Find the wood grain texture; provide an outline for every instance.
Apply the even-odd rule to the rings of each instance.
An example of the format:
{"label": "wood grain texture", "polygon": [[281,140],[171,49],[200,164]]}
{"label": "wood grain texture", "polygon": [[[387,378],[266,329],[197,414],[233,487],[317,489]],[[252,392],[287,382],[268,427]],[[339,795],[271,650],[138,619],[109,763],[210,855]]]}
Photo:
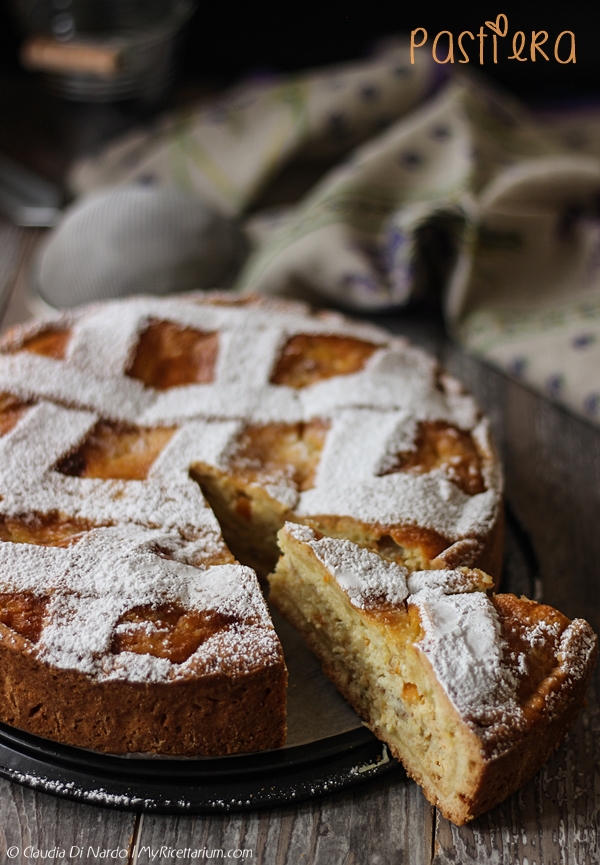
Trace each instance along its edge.
{"label": "wood grain texture", "polygon": [[[93,862],[101,860],[86,855],[89,846],[103,850],[125,849],[130,859],[133,846],[134,813],[110,811],[61,799],[20,786],[0,778],[0,863],[14,862],[19,864],[43,860],[32,855],[34,850],[48,851],[57,846],[65,850],[65,855],[62,859],[55,856],[53,861],[80,861]],[[82,860],[70,859],[69,854],[73,845],[86,848]],[[109,860],[124,862],[129,860],[122,858]],[[16,847],[18,852],[13,849],[9,859],[8,850]]]}
{"label": "wood grain texture", "polygon": [[252,851],[252,858],[245,860],[268,865],[298,865],[303,862],[318,865],[403,865],[428,865],[431,860],[434,809],[428,804],[415,784],[406,780],[404,773],[399,771],[378,780],[339,794],[293,806],[248,814],[182,818],[145,815],[139,836],[137,863],[144,865],[151,861],[151,851],[165,845],[180,849],[197,848],[232,850],[247,848]]}
{"label": "wood grain texture", "polygon": [[16,238],[18,245],[15,256],[15,265],[6,284],[5,304],[1,310],[3,330],[17,323],[27,320],[33,316],[28,305],[29,282],[31,270],[35,255],[41,241],[47,233],[44,229],[13,229],[19,232]]}
{"label": "wood grain texture", "polygon": [[538,558],[543,581],[543,600],[559,609],[571,618],[581,616],[588,619],[596,631],[600,630],[600,532],[596,528],[600,523],[600,434],[596,429],[502,375],[449,347],[445,352],[444,361],[476,395],[481,405],[490,416],[505,468],[507,499],[532,540]]}
{"label": "wood grain texture", "polygon": [[[542,599],[572,617],[585,617],[597,631],[600,627],[600,580],[598,570],[600,554],[600,434],[589,425],[451,347],[445,347],[444,362],[474,392],[484,409],[490,414],[505,466],[507,498],[530,537],[540,565]],[[460,830],[441,818],[437,819],[434,863],[501,863],[591,865],[600,862],[599,832],[600,828],[600,675],[597,669],[586,709],[582,712],[564,745],[529,784],[484,816]]]}
{"label": "wood grain texture", "polygon": [[451,863],[514,863],[576,865],[596,865],[600,860],[600,849],[598,845],[598,763],[599,751],[598,728],[598,704],[592,692],[588,709],[580,715],[566,742],[541,770],[533,780],[503,803],[466,826],[457,828],[441,817],[437,822],[433,864],[440,865]]}
{"label": "wood grain texture", "polygon": [[26,252],[31,241],[31,236],[28,232],[13,225],[0,216],[0,320],[2,320],[12,297],[18,272],[21,265],[26,256]]}

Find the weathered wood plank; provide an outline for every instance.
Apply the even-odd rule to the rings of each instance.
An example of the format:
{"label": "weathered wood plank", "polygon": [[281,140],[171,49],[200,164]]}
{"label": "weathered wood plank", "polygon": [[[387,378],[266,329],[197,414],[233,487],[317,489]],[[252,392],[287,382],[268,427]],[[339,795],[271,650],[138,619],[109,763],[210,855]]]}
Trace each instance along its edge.
{"label": "weathered wood plank", "polygon": [[28,237],[26,231],[16,227],[0,216],[0,322],[13,294],[16,277],[28,247]]}
{"label": "weathered wood plank", "polygon": [[[133,832],[136,815],[126,812],[110,811],[50,796],[12,783],[0,778],[0,859],[1,863],[14,862],[20,865],[33,861],[80,861],[93,862],[101,860],[93,855],[87,856],[89,847],[102,850],[125,850],[124,858],[107,860],[126,862],[130,858],[133,846]],[[32,850],[49,851],[56,847],[66,851],[64,857],[34,858]],[[73,846],[85,848],[81,859],[68,857]]]}
{"label": "weathered wood plank", "polygon": [[490,415],[496,438],[501,448],[505,470],[507,497],[530,536],[539,561],[543,584],[544,601],[560,609],[569,617],[584,616],[596,630],[600,630],[600,576],[597,569],[600,558],[600,533],[596,530],[600,522],[600,433],[593,427],[485,366],[451,348],[444,360],[475,393],[483,407]]}
{"label": "weathered wood plank", "polygon": [[426,865],[430,864],[434,812],[414,783],[406,780],[404,773],[398,772],[352,790],[293,806],[248,814],[180,818],[145,815],[139,836],[137,863],[141,865],[151,862],[152,852],[165,845],[180,849],[189,848],[215,850],[252,850],[252,857],[245,861],[259,862],[263,865],[297,865],[302,862],[317,865],[363,865],[368,862],[372,865]]}
{"label": "weathered wood plank", "polygon": [[32,314],[27,303],[28,293],[28,286],[32,264],[36,250],[40,241],[45,236],[45,231],[41,229],[21,229],[20,241],[22,250],[17,260],[17,266],[12,275],[12,285],[6,295],[4,304],[0,311],[3,329],[31,318]]}
{"label": "weathered wood plank", "polygon": [[[544,601],[557,607],[571,617],[585,616],[597,630],[600,625],[600,583],[597,566],[600,554],[600,436],[594,428],[453,349],[446,350],[445,362],[474,392],[491,417],[504,460],[508,498],[531,537],[539,561]],[[596,673],[596,688],[590,690],[587,707],[581,714],[564,745],[529,784],[497,808],[460,830],[441,818],[437,821],[434,863],[440,865],[447,863],[512,863],[581,865],[600,861],[598,838],[600,823],[600,708],[597,697],[600,679]]]}
{"label": "weathered wood plank", "polygon": [[595,694],[591,690],[589,706],[580,716],[566,742],[531,782],[499,806],[466,826],[458,828],[441,818],[437,822],[434,865],[485,863],[509,863],[513,865],[554,865],[596,865],[600,860],[598,833],[599,821],[599,770],[600,742],[598,735],[600,724],[600,712]]}

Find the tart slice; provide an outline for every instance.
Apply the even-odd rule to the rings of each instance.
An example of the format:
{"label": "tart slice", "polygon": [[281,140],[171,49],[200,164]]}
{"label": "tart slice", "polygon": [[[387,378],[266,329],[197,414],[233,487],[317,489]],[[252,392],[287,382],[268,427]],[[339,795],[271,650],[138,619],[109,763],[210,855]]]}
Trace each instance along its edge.
{"label": "tart slice", "polygon": [[597,652],[597,638],[588,624],[580,618],[571,622],[553,608],[511,595],[490,595],[493,579],[477,569],[433,570],[409,573],[405,568],[347,540],[322,537],[308,527],[287,523],[278,536],[283,555],[270,579],[272,601],[297,628],[323,663],[323,669],[376,735],[383,740],[444,816],[460,826],[498,803],[531,778],[561,742],[581,706]]}

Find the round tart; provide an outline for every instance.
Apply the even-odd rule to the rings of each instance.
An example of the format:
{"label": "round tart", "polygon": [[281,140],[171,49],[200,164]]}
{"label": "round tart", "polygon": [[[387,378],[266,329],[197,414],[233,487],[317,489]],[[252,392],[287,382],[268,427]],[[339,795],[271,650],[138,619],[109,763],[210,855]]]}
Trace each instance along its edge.
{"label": "round tart", "polygon": [[[0,346],[0,676],[4,695],[0,720],[54,740],[104,751],[216,755],[278,747],[285,739],[285,663],[258,584],[281,560],[273,577],[273,598],[321,655],[327,671],[379,736],[390,742],[432,799],[460,822],[509,793],[508,785],[484,782],[500,753],[475,733],[463,711],[463,681],[435,659],[448,602],[413,590],[419,578],[453,599],[468,585],[475,615],[484,615],[495,658],[503,659],[522,614],[505,616],[506,602],[487,599],[500,571],[502,548],[502,475],[485,420],[471,397],[428,356],[382,330],[330,313],[311,314],[304,305],[215,294],[138,298],[86,307],[48,322],[21,326],[6,334]],[[409,646],[407,658],[421,657],[442,704],[454,707],[454,720],[473,756],[462,793],[472,803],[461,811],[395,743],[389,706],[401,718],[413,693],[402,679],[386,685],[386,722],[380,720],[374,688],[344,684],[362,669],[322,610],[334,583],[353,610],[353,585],[367,583],[370,602],[357,605],[380,624],[408,616],[413,642],[389,632],[391,644]],[[524,774],[534,770],[556,744],[579,706],[593,659],[595,641],[584,627],[575,686],[558,686],[561,722],[552,726]],[[344,575],[329,573],[329,559],[310,583],[311,612],[299,614],[298,573],[317,567],[300,549],[322,541],[355,551],[344,559]],[[487,677],[488,702],[498,698],[497,682]],[[317,631],[330,648],[321,651]]]}

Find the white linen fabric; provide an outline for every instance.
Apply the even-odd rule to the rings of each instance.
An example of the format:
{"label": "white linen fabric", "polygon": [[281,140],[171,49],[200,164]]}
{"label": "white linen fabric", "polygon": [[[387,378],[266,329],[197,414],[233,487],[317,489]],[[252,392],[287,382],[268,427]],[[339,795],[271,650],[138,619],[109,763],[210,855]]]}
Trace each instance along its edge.
{"label": "white linen fabric", "polygon": [[72,168],[72,188],[79,194],[109,185],[137,182],[167,183],[195,193],[227,215],[243,215],[272,177],[292,158],[338,158],[338,162],[306,197],[282,212],[254,215],[247,224],[256,247],[237,281],[240,291],[313,296],[362,311],[397,309],[433,286],[441,290],[448,329],[465,348],[585,418],[600,425],[600,115],[537,117],[474,74],[453,73],[425,58],[411,66],[407,46],[395,42],[369,61],[241,86],[215,102],[161,119],[152,131],[139,130]]}

